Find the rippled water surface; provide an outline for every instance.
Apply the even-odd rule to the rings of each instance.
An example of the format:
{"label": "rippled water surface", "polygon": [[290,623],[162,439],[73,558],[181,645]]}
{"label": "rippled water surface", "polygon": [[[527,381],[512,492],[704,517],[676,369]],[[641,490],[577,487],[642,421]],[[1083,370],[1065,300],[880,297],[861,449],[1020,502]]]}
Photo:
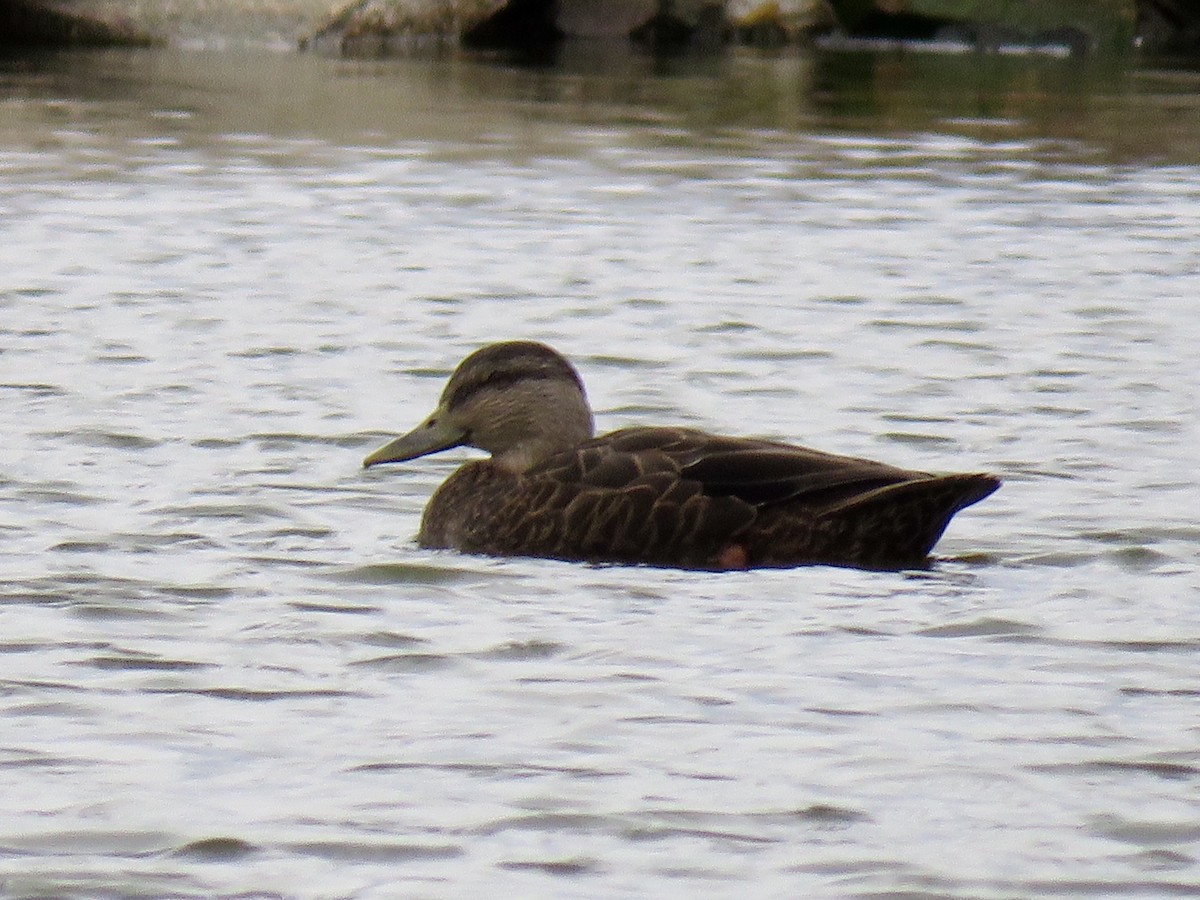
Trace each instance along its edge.
{"label": "rippled water surface", "polygon": [[[482,61],[341,62],[313,56],[163,51],[0,60],[0,895],[11,897],[1169,896],[1200,892],[1200,364],[1200,107],[1195,76],[1134,62],[737,54],[706,64],[570,57],[549,71]],[[427,496],[467,453],[363,473],[362,455],[429,412],[448,372],[468,350],[502,336],[549,340],[581,367],[602,428],[663,421],[783,439],[923,469],[996,471],[1004,489],[954,520],[929,571],[881,574],[819,568],[720,575],[479,558],[418,550],[411,539]]]}

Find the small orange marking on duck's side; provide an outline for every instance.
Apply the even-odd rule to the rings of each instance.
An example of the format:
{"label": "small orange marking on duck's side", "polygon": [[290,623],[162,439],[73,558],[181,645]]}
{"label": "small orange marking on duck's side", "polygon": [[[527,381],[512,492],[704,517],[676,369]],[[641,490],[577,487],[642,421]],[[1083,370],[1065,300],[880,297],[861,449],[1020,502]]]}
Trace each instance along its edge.
{"label": "small orange marking on duck's side", "polygon": [[747,549],[744,545],[737,543],[731,543],[721,550],[716,559],[717,567],[721,569],[748,569],[749,562]]}

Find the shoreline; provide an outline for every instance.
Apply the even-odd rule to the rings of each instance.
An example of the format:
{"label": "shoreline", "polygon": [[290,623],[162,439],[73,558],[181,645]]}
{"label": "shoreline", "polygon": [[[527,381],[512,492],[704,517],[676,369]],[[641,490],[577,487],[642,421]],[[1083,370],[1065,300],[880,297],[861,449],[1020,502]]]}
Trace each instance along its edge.
{"label": "shoreline", "polygon": [[[383,10],[410,8],[403,0],[381,0],[359,6],[346,0],[0,0],[0,33],[7,32],[8,43],[69,46],[161,43],[206,48],[267,46],[276,49],[302,47],[345,19],[344,37],[388,35],[378,29]],[[1087,52],[1128,44],[1166,52],[1194,52],[1200,48],[1200,15],[1176,0],[1121,0],[1127,7],[1114,0],[1113,6],[1095,9],[1095,19],[1082,28],[1057,26],[1047,31]],[[799,0],[787,5],[789,20],[759,19],[759,11],[742,20],[734,16],[731,27],[750,43],[769,47],[791,42],[815,22],[833,22],[814,15],[815,0]],[[599,27],[588,11],[593,0],[561,0],[560,21],[569,34],[587,35]],[[461,38],[466,24],[478,21],[503,5],[503,0],[463,0],[452,18]],[[1001,43],[1020,28],[985,24],[975,25],[964,19],[956,31],[980,31],[980,46]],[[653,9],[656,0],[610,0],[622,14]],[[432,0],[415,0],[412,9],[417,21],[445,7]],[[1023,31],[1028,43],[1039,43],[1046,23],[1034,18]],[[936,23],[930,17],[904,14],[888,23],[903,25]],[[926,35],[861,32],[851,29],[850,37],[912,38]],[[729,13],[744,12],[745,3],[730,2]],[[763,3],[762,10],[779,10],[779,4]]]}

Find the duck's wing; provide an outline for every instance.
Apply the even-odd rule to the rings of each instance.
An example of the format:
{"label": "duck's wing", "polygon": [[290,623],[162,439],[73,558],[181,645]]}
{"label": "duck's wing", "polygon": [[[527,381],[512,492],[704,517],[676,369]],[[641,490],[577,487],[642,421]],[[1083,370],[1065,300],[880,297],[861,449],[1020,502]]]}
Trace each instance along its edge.
{"label": "duck's wing", "polygon": [[683,473],[691,454],[678,443],[683,430],[644,428],[618,432],[591,440],[575,449],[554,456],[524,474],[519,494],[526,511],[518,528],[523,535],[551,535],[555,544],[538,555],[704,568],[720,567],[720,550],[755,520],[755,506],[732,494],[708,493],[700,480]]}
{"label": "duck's wing", "polygon": [[708,496],[731,496],[755,506],[757,517],[747,535],[752,560],[788,563],[807,558],[886,569],[924,561],[956,512],[992,494],[1000,485],[1000,479],[986,473],[934,474],[900,468],[860,458],[841,456],[772,442],[714,437],[699,432],[683,435],[678,445],[688,457],[680,475],[700,482]]}
{"label": "duck's wing", "polygon": [[635,428],[616,432],[590,442],[592,447],[606,451],[597,459],[602,471],[611,471],[616,465],[652,467],[667,459],[679,478],[697,483],[707,497],[734,497],[754,507],[782,504],[801,504],[815,511],[832,507],[884,486],[932,478],[928,473],[907,470],[869,460],[826,453],[802,447],[764,440],[721,436],[686,428]]}
{"label": "duck's wing", "polygon": [[[769,441],[721,436],[684,428],[631,428],[605,435],[552,458],[525,473],[523,496],[543,498],[527,505],[529,532],[555,535],[557,546],[542,555],[720,568],[738,564],[738,548],[747,548],[749,564],[794,564],[805,561],[854,562],[853,554],[843,553],[841,541],[854,535],[859,554],[878,550],[881,559],[909,559],[910,551],[870,545],[876,519],[892,524],[879,530],[879,538],[895,544],[898,530],[907,544],[930,546],[955,511],[991,492],[999,482],[989,476],[940,476]],[[907,530],[914,526],[930,536],[909,538]]]}

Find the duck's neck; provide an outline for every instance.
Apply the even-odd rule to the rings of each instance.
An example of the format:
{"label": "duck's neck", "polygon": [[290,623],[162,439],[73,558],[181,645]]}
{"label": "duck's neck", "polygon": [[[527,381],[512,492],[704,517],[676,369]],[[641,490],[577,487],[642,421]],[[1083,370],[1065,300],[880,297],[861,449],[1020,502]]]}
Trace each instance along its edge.
{"label": "duck's neck", "polygon": [[518,446],[510,448],[503,453],[493,456],[491,462],[498,468],[513,475],[519,475],[558,452],[568,448],[562,447],[546,447],[532,443],[525,443]]}
{"label": "duck's neck", "polygon": [[594,432],[593,420],[590,411],[585,407],[557,411],[557,417],[552,427],[544,423],[534,432],[499,452],[493,453],[492,462],[506,472],[519,475],[557,454],[574,448],[592,437]]}

